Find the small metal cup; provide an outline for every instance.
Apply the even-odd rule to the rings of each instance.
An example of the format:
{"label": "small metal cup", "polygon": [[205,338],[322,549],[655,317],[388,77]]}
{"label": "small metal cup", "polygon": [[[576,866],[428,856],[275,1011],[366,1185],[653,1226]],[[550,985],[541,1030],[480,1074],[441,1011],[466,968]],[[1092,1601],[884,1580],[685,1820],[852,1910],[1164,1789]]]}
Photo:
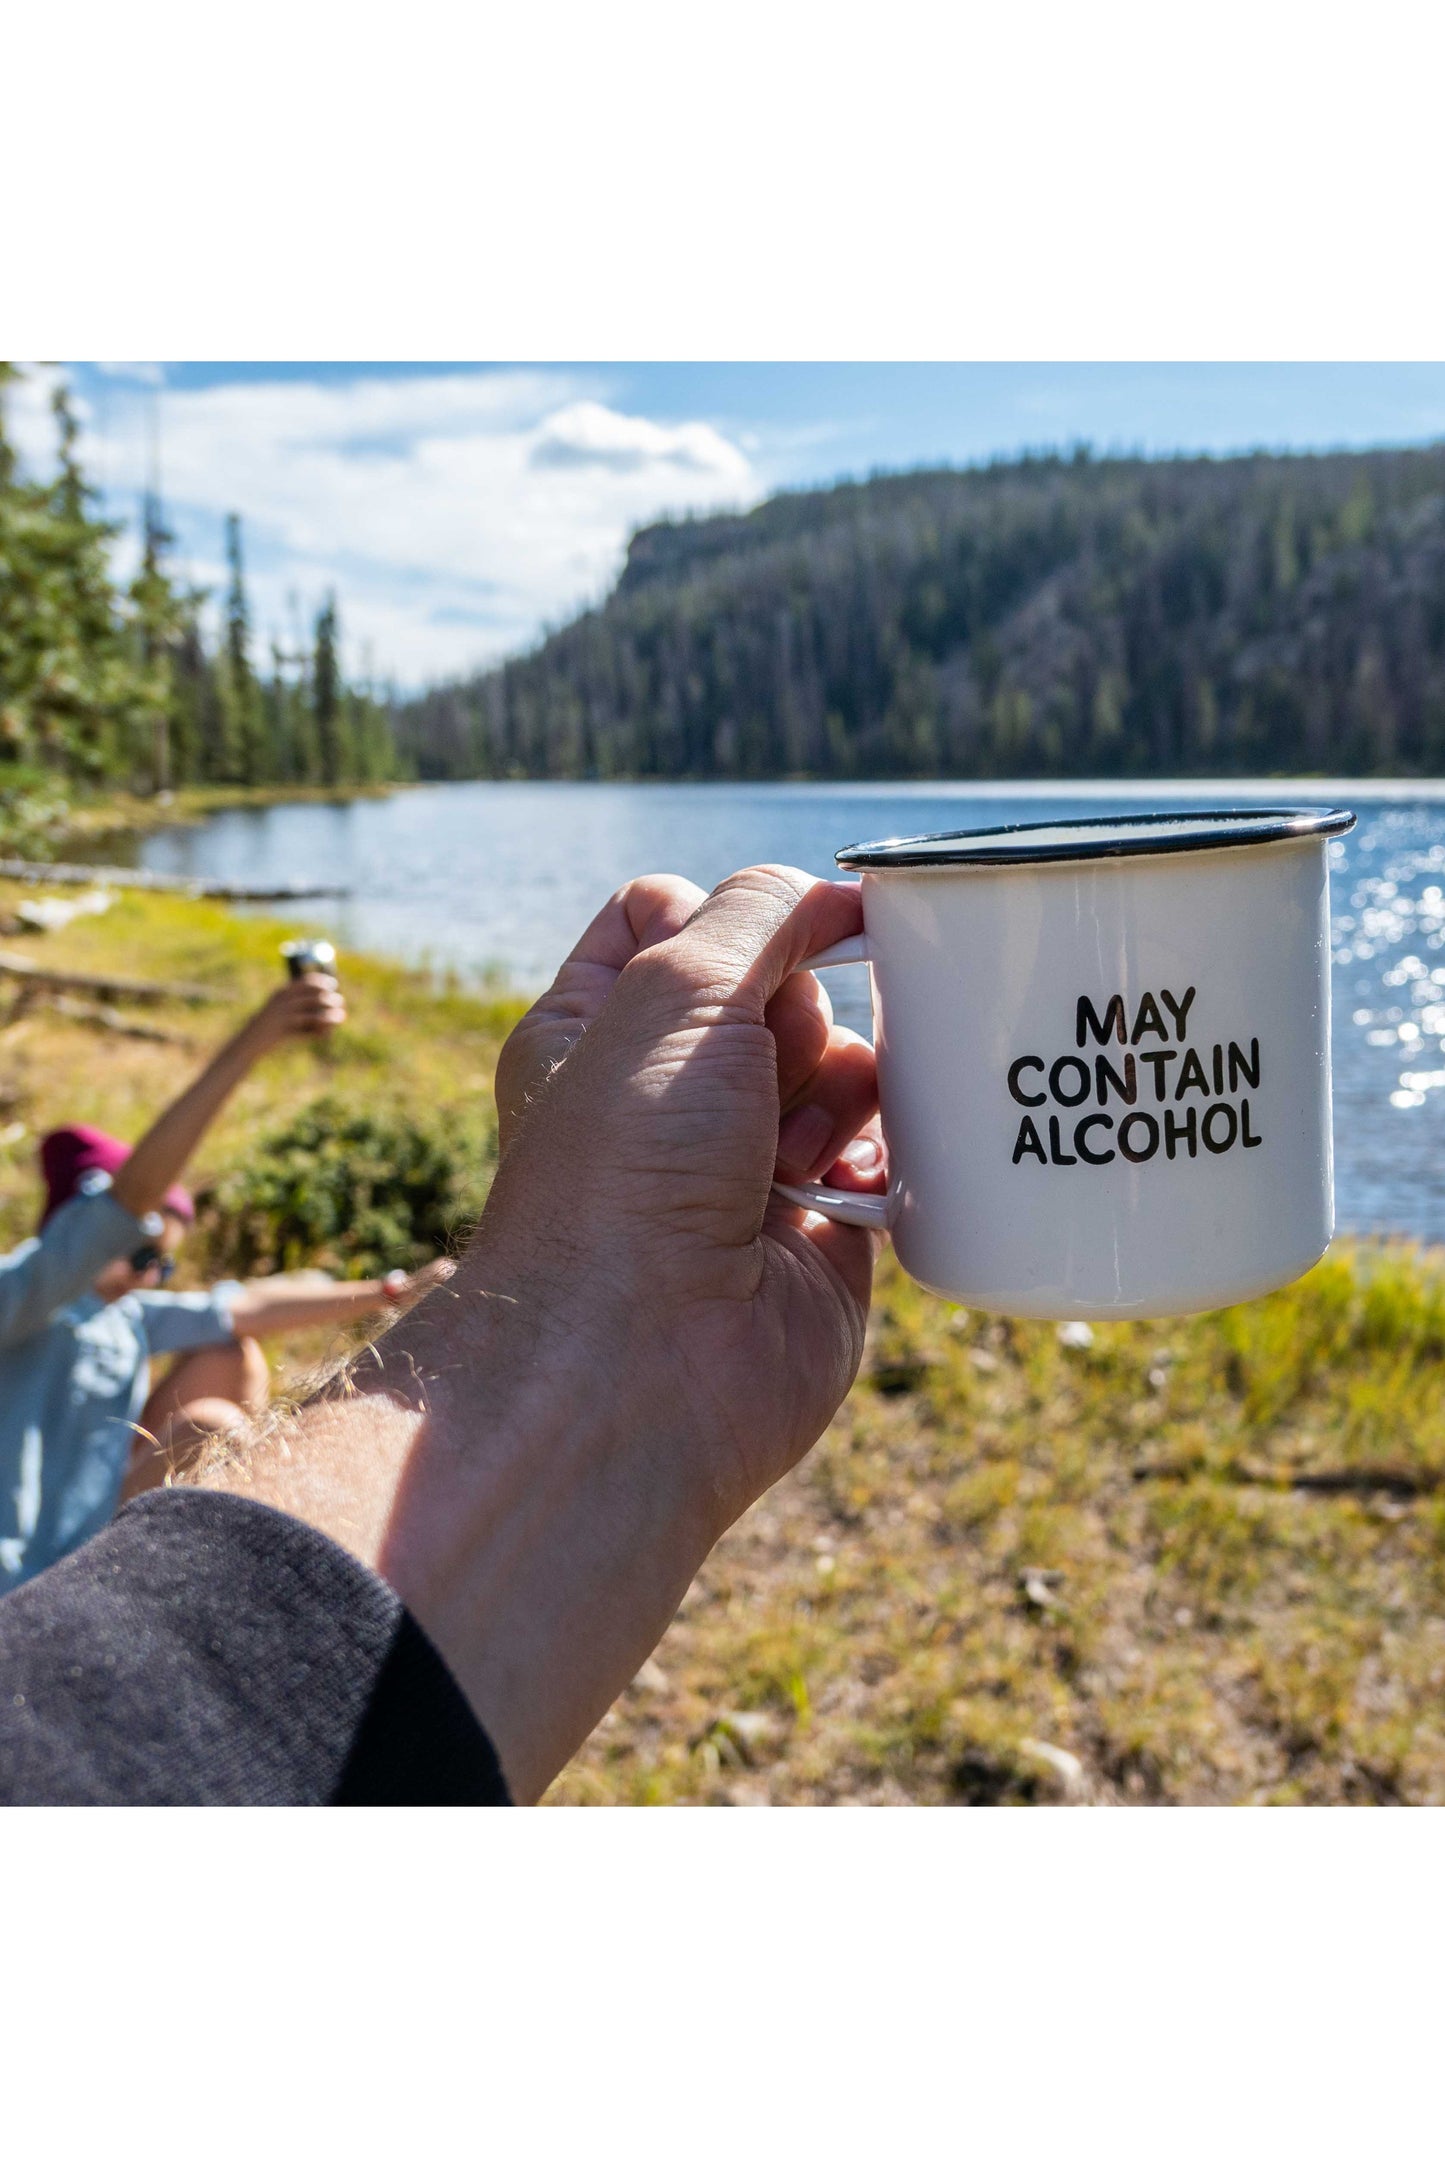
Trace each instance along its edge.
{"label": "small metal cup", "polygon": [[291,979],[298,980],[309,974],[324,975],[333,979],[337,979],[336,952],[331,942],[320,940],[293,940],[282,944],[280,951]]}

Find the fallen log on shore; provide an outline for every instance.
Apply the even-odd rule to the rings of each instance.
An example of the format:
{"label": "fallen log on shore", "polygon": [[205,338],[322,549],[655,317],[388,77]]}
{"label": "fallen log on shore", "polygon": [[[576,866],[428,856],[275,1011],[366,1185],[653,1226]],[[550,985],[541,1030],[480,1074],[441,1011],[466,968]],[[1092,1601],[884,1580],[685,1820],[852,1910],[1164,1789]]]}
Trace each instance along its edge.
{"label": "fallen log on shore", "polygon": [[144,1024],[127,1017],[110,1005],[79,1001],[62,994],[36,993],[28,1007],[42,1006],[72,1021],[132,1039],[169,1045],[188,1050],[195,1044],[187,1035],[159,1026]]}
{"label": "fallen log on shore", "polygon": [[93,974],[55,969],[28,959],[0,953],[0,977],[19,980],[28,987],[94,995],[102,998],[147,1003],[177,1001],[195,1005],[213,1002],[216,996],[212,988],[195,983],[136,980],[113,974]]}
{"label": "fallen log on shore", "polygon": [[9,1009],[0,1020],[0,1033],[8,1032],[45,1011],[89,1027],[130,1038],[193,1050],[194,1042],[189,1036],[166,1027],[141,1022],[125,1015],[112,1005],[79,1000],[46,987],[26,985],[19,988]]}
{"label": "fallen log on shore", "polygon": [[36,884],[85,885],[180,894],[193,897],[236,902],[284,902],[327,897],[345,897],[352,892],[345,886],[292,883],[264,886],[230,883],[161,873],[145,869],[59,863],[45,864],[26,860],[0,859],[0,878]]}

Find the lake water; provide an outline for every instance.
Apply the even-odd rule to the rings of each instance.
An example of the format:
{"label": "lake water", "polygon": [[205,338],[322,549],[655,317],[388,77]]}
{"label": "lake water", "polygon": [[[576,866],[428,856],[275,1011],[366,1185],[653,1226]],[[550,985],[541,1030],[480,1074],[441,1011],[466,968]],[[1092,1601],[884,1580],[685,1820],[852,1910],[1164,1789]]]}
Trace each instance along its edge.
{"label": "lake water", "polygon": [[[621,881],[646,870],[683,873],[706,889],[743,864],[776,859],[831,876],[835,849],[866,837],[1192,804],[1325,803],[1355,807],[1360,825],[1333,850],[1335,1113],[1339,1225],[1445,1243],[1445,786],[1334,783],[1130,786],[457,784],[426,787],[343,806],[299,804],[217,815],[199,827],[159,831],[137,842],[132,857],[157,871],[259,883],[306,880],[346,885],[349,897],[302,906],[307,925],[325,925],[339,944],[476,975],[497,971],[527,990],[544,985],[590,916]],[[867,985],[862,968],[831,974],[829,985],[840,1020],[868,1029]]]}

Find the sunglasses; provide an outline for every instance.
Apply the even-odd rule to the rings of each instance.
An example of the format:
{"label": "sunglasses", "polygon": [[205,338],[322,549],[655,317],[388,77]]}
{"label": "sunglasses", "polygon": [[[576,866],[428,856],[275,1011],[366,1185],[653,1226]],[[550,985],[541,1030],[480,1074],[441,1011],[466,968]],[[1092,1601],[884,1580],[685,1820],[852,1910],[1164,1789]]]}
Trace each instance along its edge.
{"label": "sunglasses", "polygon": [[130,1267],[138,1275],[142,1275],[153,1267],[158,1267],[160,1283],[164,1285],[170,1278],[174,1270],[174,1260],[156,1243],[145,1243],[131,1254],[129,1260]]}

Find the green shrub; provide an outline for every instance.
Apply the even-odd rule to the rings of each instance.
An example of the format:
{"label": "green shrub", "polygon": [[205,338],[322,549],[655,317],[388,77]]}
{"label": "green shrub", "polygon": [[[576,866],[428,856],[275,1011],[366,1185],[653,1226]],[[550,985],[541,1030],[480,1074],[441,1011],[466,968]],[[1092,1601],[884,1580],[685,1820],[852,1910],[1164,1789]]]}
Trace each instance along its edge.
{"label": "green shrub", "polygon": [[344,1277],[370,1277],[395,1267],[412,1269],[455,1245],[464,1225],[480,1207],[479,1152],[468,1150],[466,1139],[402,1115],[359,1111],[330,1098],[313,1102],[289,1127],[261,1139],[249,1163],[224,1176],[198,1200],[209,1265],[245,1276],[316,1266]]}
{"label": "green shrub", "polygon": [[0,764],[0,856],[47,860],[55,855],[55,839],[63,828],[70,808],[60,779],[39,769],[4,762]]}

